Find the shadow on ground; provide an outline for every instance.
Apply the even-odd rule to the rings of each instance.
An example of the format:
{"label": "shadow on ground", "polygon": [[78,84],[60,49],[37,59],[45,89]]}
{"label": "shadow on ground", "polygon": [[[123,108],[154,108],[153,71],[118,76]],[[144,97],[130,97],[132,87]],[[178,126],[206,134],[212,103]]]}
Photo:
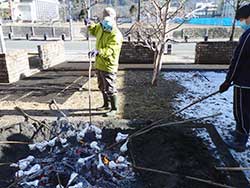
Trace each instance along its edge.
{"label": "shadow on ground", "polygon": [[41,103],[46,103],[52,99],[56,99],[58,103],[64,103],[74,92],[78,91],[81,86],[87,82],[87,73],[84,71],[43,71],[30,77],[25,78],[17,82],[8,85],[4,84],[0,84],[0,100],[16,101],[16,100],[20,101],[27,102],[33,101]]}

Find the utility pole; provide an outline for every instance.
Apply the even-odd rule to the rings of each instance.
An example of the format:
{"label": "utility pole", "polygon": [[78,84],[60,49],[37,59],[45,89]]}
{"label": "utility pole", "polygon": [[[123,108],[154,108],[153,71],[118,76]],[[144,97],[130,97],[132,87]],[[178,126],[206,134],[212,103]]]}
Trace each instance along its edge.
{"label": "utility pole", "polygon": [[11,19],[12,23],[14,21],[13,18],[14,14],[13,13],[13,4],[12,0],[8,0],[9,6],[9,12]]}
{"label": "utility pole", "polygon": [[0,18],[0,45],[1,49],[0,53],[6,53],[6,48],[4,38],[2,27],[2,21]]}
{"label": "utility pole", "polygon": [[[140,22],[140,18],[141,4],[141,0],[138,0],[138,7],[137,18],[137,22]],[[137,39],[139,43],[140,40],[140,35],[138,32]]]}
{"label": "utility pole", "polygon": [[91,0],[88,0],[87,11],[88,9],[88,17],[90,20],[91,16]]}
{"label": "utility pole", "polygon": [[68,5],[69,19],[70,34],[70,39],[72,42],[73,38],[73,27],[72,12],[72,0],[68,0]]}
{"label": "utility pole", "polygon": [[137,21],[140,22],[140,18],[141,6],[141,0],[138,0],[138,10]]}

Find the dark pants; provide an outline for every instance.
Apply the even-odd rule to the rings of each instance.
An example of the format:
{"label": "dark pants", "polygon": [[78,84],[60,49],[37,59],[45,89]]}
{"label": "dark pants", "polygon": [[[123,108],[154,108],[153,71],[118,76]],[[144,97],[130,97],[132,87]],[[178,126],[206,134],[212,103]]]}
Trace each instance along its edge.
{"label": "dark pants", "polygon": [[236,122],[236,132],[237,132],[246,136],[248,136],[250,127],[250,88],[244,88],[236,86],[234,88],[234,115]]}
{"label": "dark pants", "polygon": [[116,77],[117,77],[116,73],[111,73],[99,70],[96,71],[98,83],[98,87],[102,92],[103,94],[108,96],[112,96],[117,94],[116,83]]}

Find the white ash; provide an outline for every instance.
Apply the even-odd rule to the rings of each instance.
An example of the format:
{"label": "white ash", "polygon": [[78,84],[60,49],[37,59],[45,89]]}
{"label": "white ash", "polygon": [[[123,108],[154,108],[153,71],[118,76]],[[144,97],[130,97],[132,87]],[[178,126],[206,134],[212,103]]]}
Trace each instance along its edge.
{"label": "white ash", "polygon": [[104,168],[105,165],[104,164],[102,160],[102,158],[101,154],[98,154],[98,162],[97,169],[101,170],[99,169]]}
{"label": "white ash", "polygon": [[92,141],[94,142],[91,142],[90,146],[91,148],[96,150],[99,151],[102,149],[99,147],[97,142],[96,141]]}
{"label": "white ash", "polygon": [[127,150],[128,152],[128,145],[127,147],[128,141],[128,139],[120,148],[120,152],[125,153]]}
{"label": "white ash", "polygon": [[125,158],[123,156],[119,156],[117,160],[116,159],[117,163],[121,163],[125,162]]}
{"label": "white ash", "polygon": [[25,170],[35,158],[34,156],[28,156],[28,157],[19,161],[17,162],[19,163],[13,163],[9,166],[13,167],[17,167],[21,170]]}
{"label": "white ash", "polygon": [[36,181],[22,183],[21,185],[25,185],[33,187],[31,186],[35,187],[38,187],[39,181],[40,180],[34,180]]}
{"label": "white ash", "polygon": [[118,144],[120,142],[127,139],[129,135],[127,134],[123,134],[119,132],[116,137],[116,139],[115,139]]}
{"label": "white ash", "polygon": [[78,173],[73,172],[71,175],[69,180],[67,186],[71,185],[71,184],[78,175]]}
{"label": "white ash", "polygon": [[35,164],[35,165],[30,168],[30,169],[26,171],[22,170],[20,170],[17,172],[16,173],[16,177],[21,178],[19,177],[26,176],[30,175],[40,170],[41,168],[42,167],[38,164]]}

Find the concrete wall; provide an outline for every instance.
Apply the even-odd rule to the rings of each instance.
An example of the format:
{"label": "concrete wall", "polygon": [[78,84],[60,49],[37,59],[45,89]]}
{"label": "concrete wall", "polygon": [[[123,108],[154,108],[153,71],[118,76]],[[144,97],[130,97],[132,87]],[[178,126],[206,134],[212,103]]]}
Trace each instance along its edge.
{"label": "concrete wall", "polygon": [[17,51],[12,51],[5,54],[0,54],[0,83],[10,83],[15,82],[19,80],[23,77],[31,76],[30,75],[30,69],[29,64],[28,55],[27,51],[23,50],[15,50]]}
{"label": "concrete wall", "polygon": [[42,69],[48,69],[48,68],[59,64],[65,61],[65,53],[64,42],[62,41],[57,41],[55,42],[51,42],[41,45],[38,46],[38,50],[39,56],[41,60]]}
{"label": "concrete wall", "polygon": [[30,36],[37,37],[43,37],[45,33],[48,37],[52,37],[61,38],[61,34],[65,34],[66,37],[69,37],[69,28],[67,27],[41,27],[33,26],[35,27],[27,26],[3,26],[3,32],[5,37],[8,37],[8,35],[11,31],[13,37],[26,37],[26,34],[29,34]]}
{"label": "concrete wall", "polygon": [[195,63],[198,64],[229,64],[231,59],[233,55],[234,50],[236,47],[238,43],[236,42],[201,42],[196,44],[196,52]]}
{"label": "concrete wall", "polygon": [[154,52],[151,50],[145,47],[139,46],[135,46],[132,44],[128,42],[123,42],[122,48],[120,56],[119,63],[132,63],[139,64],[141,63],[152,64],[154,59]]}
{"label": "concrete wall", "polygon": [[[32,35],[32,31],[34,31],[34,37],[42,37],[45,33],[49,36],[47,37],[52,37],[61,38],[62,33],[63,35],[64,33],[66,37],[69,37],[69,26],[43,26],[34,25],[32,30],[31,26],[10,26],[4,25],[3,28],[4,35],[7,37],[9,32],[13,31],[13,37],[25,37],[27,33],[31,35]],[[204,37],[204,36],[207,31],[210,39],[215,38],[229,38],[231,31],[231,27],[198,27],[192,28],[192,26],[189,28],[180,29],[173,31],[172,35],[174,39],[182,38],[186,35],[190,38],[200,38]],[[86,39],[86,27],[82,24],[74,24],[73,27],[73,31],[74,37]],[[120,31],[125,35],[129,29],[129,27],[125,27],[122,25],[120,26],[119,27]],[[235,37],[235,38],[239,38],[243,31],[239,28],[236,28]],[[53,29],[55,34],[54,36],[53,34]]]}

